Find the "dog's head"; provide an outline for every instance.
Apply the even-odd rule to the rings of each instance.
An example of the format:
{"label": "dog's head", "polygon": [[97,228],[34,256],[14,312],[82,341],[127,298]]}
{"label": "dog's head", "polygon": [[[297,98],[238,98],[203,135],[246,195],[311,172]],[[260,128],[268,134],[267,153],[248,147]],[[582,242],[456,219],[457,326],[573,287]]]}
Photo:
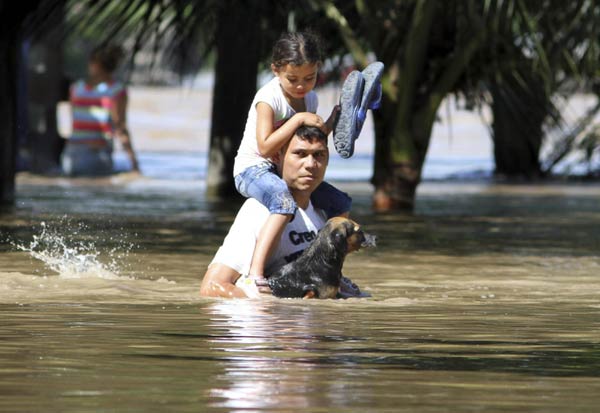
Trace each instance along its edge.
{"label": "dog's head", "polygon": [[339,217],[334,217],[329,220],[326,227],[330,234],[330,238],[337,250],[346,253],[356,251],[362,247],[370,247],[376,245],[376,236],[364,232],[361,228],[359,224],[347,218]]}

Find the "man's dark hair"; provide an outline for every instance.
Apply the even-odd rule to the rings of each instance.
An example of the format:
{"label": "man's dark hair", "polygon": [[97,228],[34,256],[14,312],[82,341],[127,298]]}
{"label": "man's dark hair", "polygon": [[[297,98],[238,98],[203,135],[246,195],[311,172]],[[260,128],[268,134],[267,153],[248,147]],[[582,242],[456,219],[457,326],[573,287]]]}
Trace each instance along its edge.
{"label": "man's dark hair", "polygon": [[315,140],[323,142],[327,147],[327,136],[321,129],[314,126],[307,126],[303,125],[296,130],[294,134],[296,136],[300,139],[312,142]]}

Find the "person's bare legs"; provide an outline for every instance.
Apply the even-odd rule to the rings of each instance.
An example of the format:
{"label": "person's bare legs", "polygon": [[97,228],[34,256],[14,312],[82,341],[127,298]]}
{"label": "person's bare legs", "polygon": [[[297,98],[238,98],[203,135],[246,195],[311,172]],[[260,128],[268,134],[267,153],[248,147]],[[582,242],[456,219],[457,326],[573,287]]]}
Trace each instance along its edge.
{"label": "person's bare legs", "polygon": [[263,226],[258,237],[254,251],[249,273],[251,276],[260,277],[258,278],[264,277],[264,271],[266,263],[272,254],[278,244],[282,234],[287,224],[291,219],[292,215],[275,214],[271,214]]}

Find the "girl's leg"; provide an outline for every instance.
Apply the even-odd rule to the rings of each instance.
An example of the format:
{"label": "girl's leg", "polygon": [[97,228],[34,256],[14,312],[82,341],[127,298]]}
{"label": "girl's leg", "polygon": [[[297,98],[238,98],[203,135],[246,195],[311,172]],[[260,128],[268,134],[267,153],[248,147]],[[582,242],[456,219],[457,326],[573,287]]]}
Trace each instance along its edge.
{"label": "girl's leg", "polygon": [[236,187],[241,194],[256,199],[268,208],[271,214],[265,223],[258,236],[250,267],[249,274],[254,276],[263,277],[266,264],[278,244],[285,227],[295,212],[296,204],[286,184],[275,172],[275,166],[271,164],[261,164],[256,167],[252,167],[236,177]]}
{"label": "girl's leg", "polygon": [[264,277],[264,269],[268,260],[277,246],[282,235],[283,231],[293,215],[271,214],[260,231],[254,251],[249,273],[251,275],[260,277]]}

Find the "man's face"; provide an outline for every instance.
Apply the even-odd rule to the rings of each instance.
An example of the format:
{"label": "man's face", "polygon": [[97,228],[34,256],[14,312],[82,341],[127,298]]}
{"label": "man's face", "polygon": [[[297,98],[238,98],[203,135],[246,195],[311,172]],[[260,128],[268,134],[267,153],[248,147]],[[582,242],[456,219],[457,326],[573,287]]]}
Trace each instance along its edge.
{"label": "man's face", "polygon": [[329,154],[327,146],[324,142],[314,139],[310,141],[300,139],[294,135],[287,147],[280,165],[282,178],[287,184],[291,191],[312,193],[323,181],[325,172],[328,164]]}

